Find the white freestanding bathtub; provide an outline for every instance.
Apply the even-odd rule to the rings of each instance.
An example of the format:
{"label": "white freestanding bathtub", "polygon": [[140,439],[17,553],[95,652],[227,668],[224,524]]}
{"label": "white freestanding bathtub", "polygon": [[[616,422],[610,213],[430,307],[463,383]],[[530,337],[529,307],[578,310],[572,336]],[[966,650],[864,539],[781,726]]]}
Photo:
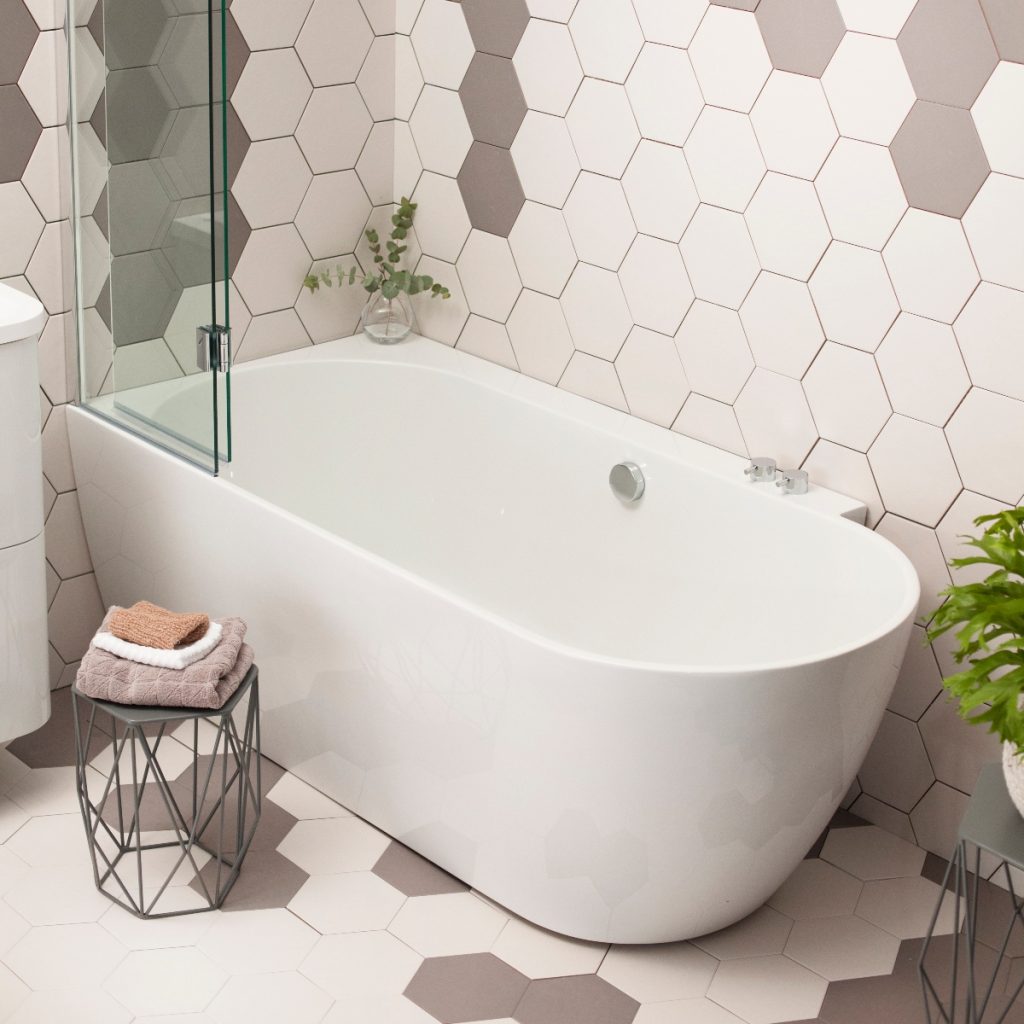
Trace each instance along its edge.
{"label": "white freestanding bathtub", "polygon": [[[235,463],[217,480],[81,409],[69,412],[74,463],[89,544],[105,601],[123,604],[145,597],[171,607],[245,616],[261,670],[265,753],[354,811],[520,915],[553,930],[588,939],[632,943],[682,939],[724,927],[756,909],[793,870],[847,792],[875,731],[902,660],[918,598],[916,573],[898,549],[852,520],[857,504],[819,488],[798,497],[744,479],[743,460],[420,338],[388,349],[356,338],[242,365],[233,371]],[[608,488],[609,469],[622,459],[639,463],[647,478],[643,500],[626,506]],[[191,400],[179,387],[162,418]]]}

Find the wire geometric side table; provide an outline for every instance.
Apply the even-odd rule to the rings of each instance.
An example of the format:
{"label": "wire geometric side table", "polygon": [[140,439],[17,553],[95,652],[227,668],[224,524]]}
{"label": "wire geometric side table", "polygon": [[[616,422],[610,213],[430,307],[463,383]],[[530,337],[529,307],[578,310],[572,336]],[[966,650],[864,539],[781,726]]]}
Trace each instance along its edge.
{"label": "wire geometric side table", "polygon": [[[232,696],[220,709],[141,707],[96,700],[72,688],[76,746],[76,782],[97,888],[126,910],[141,918],[158,918],[219,908],[236,880],[261,814],[260,730],[257,667],[253,666]],[[181,732],[175,740],[169,734],[184,722],[191,722],[191,767],[170,779],[160,760],[171,761],[169,747],[181,754]],[[98,734],[111,740],[106,781],[87,769],[87,753]],[[199,889],[190,907],[175,906],[170,894],[181,891],[181,875]],[[213,726],[213,737],[199,731],[201,722]]]}
{"label": "wire geometric side table", "polygon": [[[1011,867],[1024,869],[1024,821],[1007,794],[1001,763],[984,766],[960,825],[957,843],[943,880],[943,888],[923,945],[919,966],[928,1024],[1000,1024],[1021,1019],[1021,1007],[1015,1002],[1024,985],[1024,977],[1015,984],[1006,984],[1005,958],[1012,945],[1019,945],[1024,934],[1024,895],[1017,894]],[[979,901],[983,853],[993,856],[999,863],[993,878],[998,876],[1005,887],[1005,922],[990,931],[1001,944],[996,955],[979,944]],[[938,940],[933,934],[948,886],[955,898],[954,933],[948,965],[926,964],[929,951]]]}

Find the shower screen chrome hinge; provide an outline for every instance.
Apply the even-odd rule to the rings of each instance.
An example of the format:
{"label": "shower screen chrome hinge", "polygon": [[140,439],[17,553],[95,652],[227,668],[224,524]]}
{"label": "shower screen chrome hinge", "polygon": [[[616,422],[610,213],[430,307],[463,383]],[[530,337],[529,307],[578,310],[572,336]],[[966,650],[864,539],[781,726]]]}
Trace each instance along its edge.
{"label": "shower screen chrome hinge", "polygon": [[196,359],[199,370],[203,371],[216,370],[225,373],[230,367],[230,329],[217,325],[203,325],[196,328]]}

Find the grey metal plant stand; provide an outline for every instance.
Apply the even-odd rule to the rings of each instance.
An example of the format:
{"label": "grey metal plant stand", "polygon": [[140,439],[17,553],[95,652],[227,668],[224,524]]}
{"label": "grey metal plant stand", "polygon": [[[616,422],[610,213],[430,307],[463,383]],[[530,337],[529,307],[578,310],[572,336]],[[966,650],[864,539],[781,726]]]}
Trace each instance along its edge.
{"label": "grey metal plant stand", "polygon": [[[1024,925],[1024,895],[1016,891],[1011,867],[1024,870],[1024,820],[1009,799],[1000,764],[990,764],[983,768],[960,825],[957,843],[943,881],[943,888],[924,942],[919,966],[928,1024],[1000,1024],[1020,1020],[1021,1008],[1016,1001],[1024,985],[1024,979],[1005,988],[1005,970],[1000,970],[1013,937],[1018,942]],[[1002,943],[997,956],[979,956],[979,898],[983,851],[999,861],[995,875],[1005,889],[1005,929],[997,928]],[[926,965],[928,953],[936,939],[934,932],[947,888],[955,895],[954,936],[948,967],[940,970],[936,964]]]}
{"label": "grey metal plant stand", "polygon": [[[72,688],[76,744],[76,782],[98,890],[138,917],[151,918],[218,909],[236,880],[261,814],[260,732],[257,667],[253,666],[231,698],[217,710],[130,706],[93,699]],[[161,755],[168,761],[168,746],[174,744],[180,754],[179,740],[192,748],[192,763],[178,777],[161,767]],[[112,761],[104,778],[88,764],[87,755],[100,735],[110,738]],[[187,908],[173,906],[169,895],[188,873],[197,896]],[[189,721],[192,728],[179,730],[175,739],[168,734]],[[200,730],[200,722],[213,726],[213,732]]]}

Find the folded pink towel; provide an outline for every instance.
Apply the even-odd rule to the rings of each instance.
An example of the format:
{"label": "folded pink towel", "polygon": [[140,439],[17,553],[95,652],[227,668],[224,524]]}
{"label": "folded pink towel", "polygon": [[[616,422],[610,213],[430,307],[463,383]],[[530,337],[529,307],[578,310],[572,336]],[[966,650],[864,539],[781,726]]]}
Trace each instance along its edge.
{"label": "folded pink towel", "polygon": [[[122,659],[91,644],[78,670],[76,684],[80,692],[92,698],[130,705],[217,709],[235,692],[253,662],[253,651],[244,641],[247,625],[239,618],[217,619],[223,630],[221,640],[209,654],[183,669],[159,668]],[[117,609],[111,608],[100,630],[106,630],[110,617]]]}

